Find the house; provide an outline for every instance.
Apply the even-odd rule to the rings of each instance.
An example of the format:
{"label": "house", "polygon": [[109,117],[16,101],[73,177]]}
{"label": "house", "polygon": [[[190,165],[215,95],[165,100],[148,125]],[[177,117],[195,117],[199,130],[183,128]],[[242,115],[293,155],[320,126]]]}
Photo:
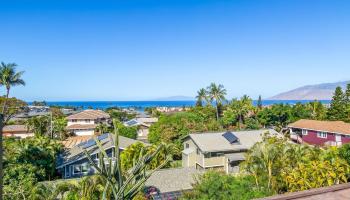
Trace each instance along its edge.
{"label": "house", "polygon": [[321,200],[319,199],[326,200],[348,200],[350,196],[350,183],[344,183],[346,184],[333,185],[333,186],[318,188],[302,191],[289,193],[267,197],[259,199],[260,200]]}
{"label": "house", "polygon": [[137,130],[138,136],[138,140],[147,140],[147,138],[149,131],[150,126],[158,121],[158,118],[150,117],[138,117],[140,118],[135,118],[124,123],[125,126],[128,127],[132,127],[137,126],[138,128],[138,132]]}
{"label": "house", "polygon": [[322,146],[327,145],[334,146],[338,146],[346,143],[350,143],[350,124],[340,121],[326,121],[310,120],[302,119],[288,125],[289,129],[290,129],[291,139],[299,143],[305,143],[313,145]]}
{"label": "house", "polygon": [[95,128],[100,124],[109,124],[110,122],[110,115],[101,110],[94,110],[88,109],[90,110],[85,110],[81,112],[71,115],[66,118],[68,121],[67,126],[67,130],[77,136],[92,135],[96,134],[95,133]]}
{"label": "house", "polygon": [[6,125],[5,127],[4,125],[2,132],[3,132],[3,136],[8,137],[14,137],[23,138],[30,137],[34,136],[34,133],[28,131],[28,129],[26,125]]}
{"label": "house", "polygon": [[194,167],[197,169],[216,169],[224,171],[227,173],[231,173],[238,172],[239,170],[238,166],[241,161],[245,160],[244,153],[256,143],[262,141],[263,135],[268,132],[272,135],[280,137],[281,135],[274,130],[270,129],[266,129],[262,130],[245,131],[231,132],[202,133],[190,134],[183,141],[184,149],[182,152],[182,167]]}
{"label": "house", "polygon": [[[95,139],[90,139],[75,146],[69,149],[66,149],[59,157],[57,162],[56,169],[61,173],[63,178],[76,178],[88,175],[91,175],[95,173],[95,169],[91,166],[89,161],[85,154],[85,150],[90,154],[96,163],[98,163],[98,154],[101,152],[97,145]],[[114,152],[115,144],[113,135],[109,133],[106,133],[95,138],[100,141],[104,150],[106,151],[108,156],[112,156]],[[139,141],[128,138],[119,135],[119,146],[120,150],[123,150],[132,144],[133,144]]]}

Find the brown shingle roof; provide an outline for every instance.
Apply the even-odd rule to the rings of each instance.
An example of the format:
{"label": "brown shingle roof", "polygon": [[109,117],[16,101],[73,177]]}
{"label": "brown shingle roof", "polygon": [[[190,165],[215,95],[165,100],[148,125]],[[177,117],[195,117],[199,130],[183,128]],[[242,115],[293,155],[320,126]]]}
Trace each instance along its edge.
{"label": "brown shingle roof", "polygon": [[300,120],[288,125],[290,126],[287,127],[295,128],[306,129],[311,130],[328,132],[332,133],[349,134],[350,134],[350,124],[340,121],[326,121],[310,120],[302,119]]}
{"label": "brown shingle roof", "polygon": [[106,118],[110,118],[109,114],[108,114],[101,110],[85,110],[79,113],[74,114],[67,117],[68,120],[77,119],[95,119]]}
{"label": "brown shingle roof", "polygon": [[80,129],[94,129],[98,126],[95,124],[73,124],[69,126],[67,126],[68,131],[69,130]]}
{"label": "brown shingle roof", "polygon": [[66,147],[64,148],[67,148],[69,149],[83,142],[87,142],[86,141],[93,138],[93,136],[73,136],[75,137],[70,137],[63,141],[60,142]]}
{"label": "brown shingle roof", "polygon": [[27,130],[28,130],[26,125],[7,125],[3,127],[3,132],[27,132]]}

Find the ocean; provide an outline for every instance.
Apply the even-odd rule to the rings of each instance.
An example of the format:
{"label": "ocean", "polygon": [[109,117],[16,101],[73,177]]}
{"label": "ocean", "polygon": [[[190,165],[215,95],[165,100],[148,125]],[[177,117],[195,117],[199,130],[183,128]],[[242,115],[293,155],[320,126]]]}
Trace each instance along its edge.
{"label": "ocean", "polygon": [[[52,101],[46,103],[50,106],[54,105],[61,106],[67,106],[80,107],[84,109],[90,108],[97,109],[105,109],[110,107],[131,108],[142,111],[147,107],[183,107],[183,106],[187,107],[195,105],[195,101]],[[306,103],[313,100],[304,100],[300,101],[294,100],[263,100],[262,102],[264,106],[281,103],[288,104],[296,104],[297,102]],[[320,102],[327,104],[331,102],[327,100],[322,101]],[[254,99],[253,103],[255,106],[258,102]],[[31,104],[31,102],[28,103]]]}

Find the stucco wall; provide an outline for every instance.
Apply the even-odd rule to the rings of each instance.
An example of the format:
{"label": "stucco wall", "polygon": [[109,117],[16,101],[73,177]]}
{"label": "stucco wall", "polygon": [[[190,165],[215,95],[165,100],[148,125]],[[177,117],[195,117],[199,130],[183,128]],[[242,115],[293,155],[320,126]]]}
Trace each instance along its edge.
{"label": "stucco wall", "polygon": [[74,130],[75,135],[80,136],[94,135],[95,131],[94,129],[88,129],[86,130]]}

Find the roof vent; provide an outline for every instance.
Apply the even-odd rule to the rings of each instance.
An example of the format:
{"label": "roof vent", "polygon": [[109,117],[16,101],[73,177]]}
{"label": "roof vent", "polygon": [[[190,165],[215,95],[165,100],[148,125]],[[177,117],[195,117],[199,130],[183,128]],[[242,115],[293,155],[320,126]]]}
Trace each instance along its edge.
{"label": "roof vent", "polygon": [[227,132],[222,135],[230,144],[238,142],[238,138],[231,132]]}

